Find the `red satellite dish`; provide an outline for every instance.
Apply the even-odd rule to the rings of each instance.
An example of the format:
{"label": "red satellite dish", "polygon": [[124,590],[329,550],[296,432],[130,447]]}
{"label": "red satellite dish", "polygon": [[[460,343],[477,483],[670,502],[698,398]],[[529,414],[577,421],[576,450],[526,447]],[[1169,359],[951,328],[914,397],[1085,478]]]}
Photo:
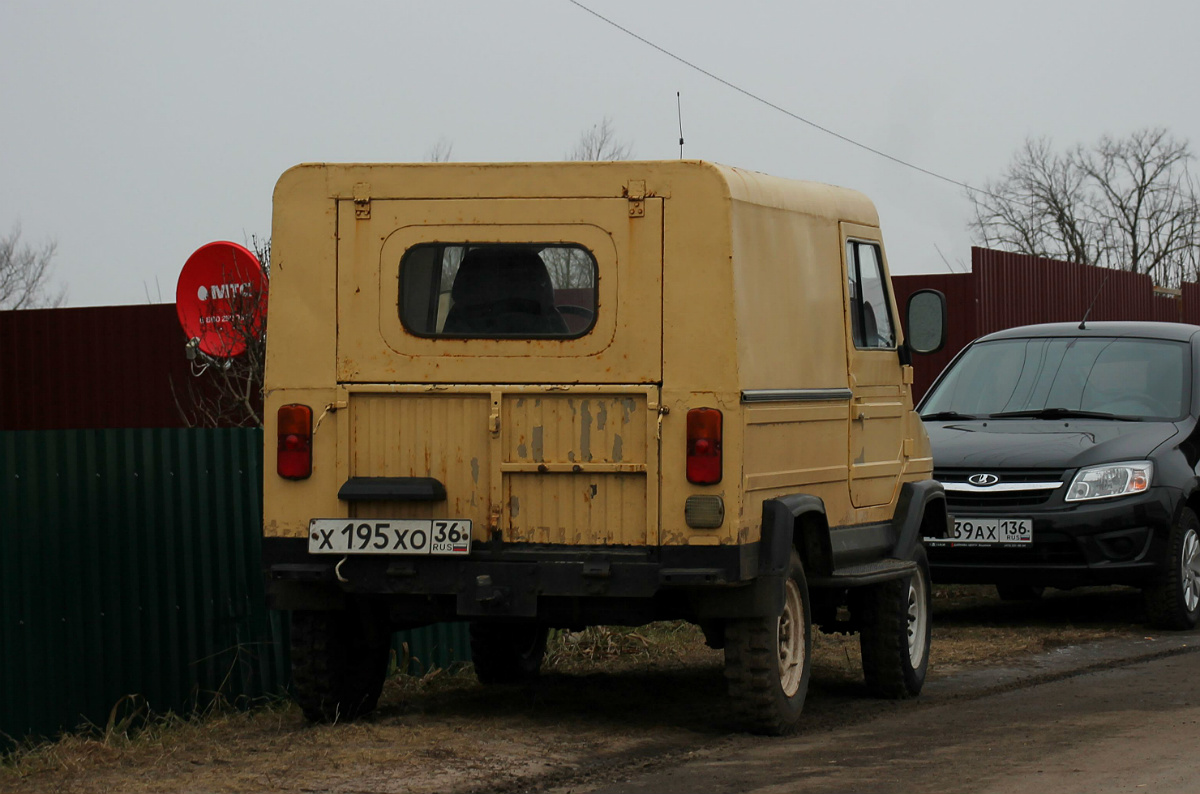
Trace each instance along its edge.
{"label": "red satellite dish", "polygon": [[184,265],[177,282],[176,305],[179,321],[189,339],[198,339],[199,350],[213,357],[231,358],[244,352],[247,338],[254,338],[261,332],[265,319],[267,284],[261,265],[253,253],[240,244],[222,241],[206,244],[193,253]]}

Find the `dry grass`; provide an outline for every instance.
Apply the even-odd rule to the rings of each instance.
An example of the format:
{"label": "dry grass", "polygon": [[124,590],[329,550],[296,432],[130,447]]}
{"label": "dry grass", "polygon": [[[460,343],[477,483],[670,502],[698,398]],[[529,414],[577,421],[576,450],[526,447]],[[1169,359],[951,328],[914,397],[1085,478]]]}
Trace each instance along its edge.
{"label": "dry grass", "polygon": [[[470,669],[432,670],[421,676],[397,675],[388,679],[378,713],[354,725],[310,726],[290,702],[273,700],[249,712],[217,707],[191,719],[168,714],[139,722],[137,704],[126,704],[105,727],[88,726],[53,743],[24,744],[0,760],[0,792],[144,792],[174,790],[246,791],[312,789],[378,791],[489,787],[578,763],[579,757],[613,753],[670,736],[685,743],[689,736],[721,736],[730,729],[722,719],[722,652],[708,648],[698,627],[671,621],[636,628],[596,627],[580,632],[555,631],[548,645],[543,678],[537,687],[480,687]],[[936,588],[930,676],[937,678],[970,668],[1000,664],[1048,649],[1114,636],[1142,634],[1140,606],[1132,590],[1053,594],[1040,603],[1001,603],[990,588]],[[857,698],[862,676],[856,636],[814,634],[813,684],[817,694],[806,710],[837,709],[842,695]]]}

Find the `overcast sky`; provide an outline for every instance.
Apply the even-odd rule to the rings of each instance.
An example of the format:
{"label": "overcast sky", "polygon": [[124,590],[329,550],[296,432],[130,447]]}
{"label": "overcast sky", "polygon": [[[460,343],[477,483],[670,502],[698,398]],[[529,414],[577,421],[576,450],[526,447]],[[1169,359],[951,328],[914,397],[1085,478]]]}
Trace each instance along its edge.
{"label": "overcast sky", "polygon": [[[638,160],[679,157],[676,91],[681,92],[685,156],[860,189],[877,203],[893,273],[945,272],[969,266],[969,202],[960,188],[864,151],[769,108],[668,57],[564,0],[335,2],[80,2],[3,0],[0,11],[0,234],[20,222],[26,242],[57,241],[56,273],[74,306],[173,301],[177,275],[188,256],[207,241],[269,235],[272,187],[285,168],[308,161],[421,161],[444,138],[457,161],[562,160],[585,129],[607,117]],[[954,180],[975,184],[1000,174],[1026,136],[1048,136],[1060,147],[1159,125],[1200,148],[1200,104],[1197,100],[1199,3],[1087,1],[810,3],[583,0],[591,9],[725,80],[824,127]]]}

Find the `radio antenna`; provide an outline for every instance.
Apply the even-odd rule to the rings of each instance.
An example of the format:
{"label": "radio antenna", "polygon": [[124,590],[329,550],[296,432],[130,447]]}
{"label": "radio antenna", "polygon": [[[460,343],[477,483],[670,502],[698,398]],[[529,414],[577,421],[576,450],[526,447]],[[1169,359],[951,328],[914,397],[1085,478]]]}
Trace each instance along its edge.
{"label": "radio antenna", "polygon": [[682,161],[683,157],[684,138],[682,126],[681,103],[680,91],[677,91],[677,114],[679,125],[679,136],[680,158]]}
{"label": "radio antenna", "polygon": [[1112,268],[1108,268],[1105,276],[1095,294],[1078,327],[1079,330],[1086,330],[1086,323],[1091,311],[1094,307],[1097,300],[1113,270]]}

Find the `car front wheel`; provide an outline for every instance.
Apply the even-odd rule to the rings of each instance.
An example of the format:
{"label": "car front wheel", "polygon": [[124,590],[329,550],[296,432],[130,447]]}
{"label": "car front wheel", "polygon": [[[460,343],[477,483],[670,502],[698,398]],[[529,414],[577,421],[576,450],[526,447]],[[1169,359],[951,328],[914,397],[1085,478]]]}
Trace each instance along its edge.
{"label": "car front wheel", "polygon": [[1185,507],[1170,532],[1167,545],[1168,549],[1166,565],[1158,579],[1144,590],[1145,602],[1150,623],[1158,628],[1184,630],[1195,627],[1200,619],[1200,521],[1191,509]]}

